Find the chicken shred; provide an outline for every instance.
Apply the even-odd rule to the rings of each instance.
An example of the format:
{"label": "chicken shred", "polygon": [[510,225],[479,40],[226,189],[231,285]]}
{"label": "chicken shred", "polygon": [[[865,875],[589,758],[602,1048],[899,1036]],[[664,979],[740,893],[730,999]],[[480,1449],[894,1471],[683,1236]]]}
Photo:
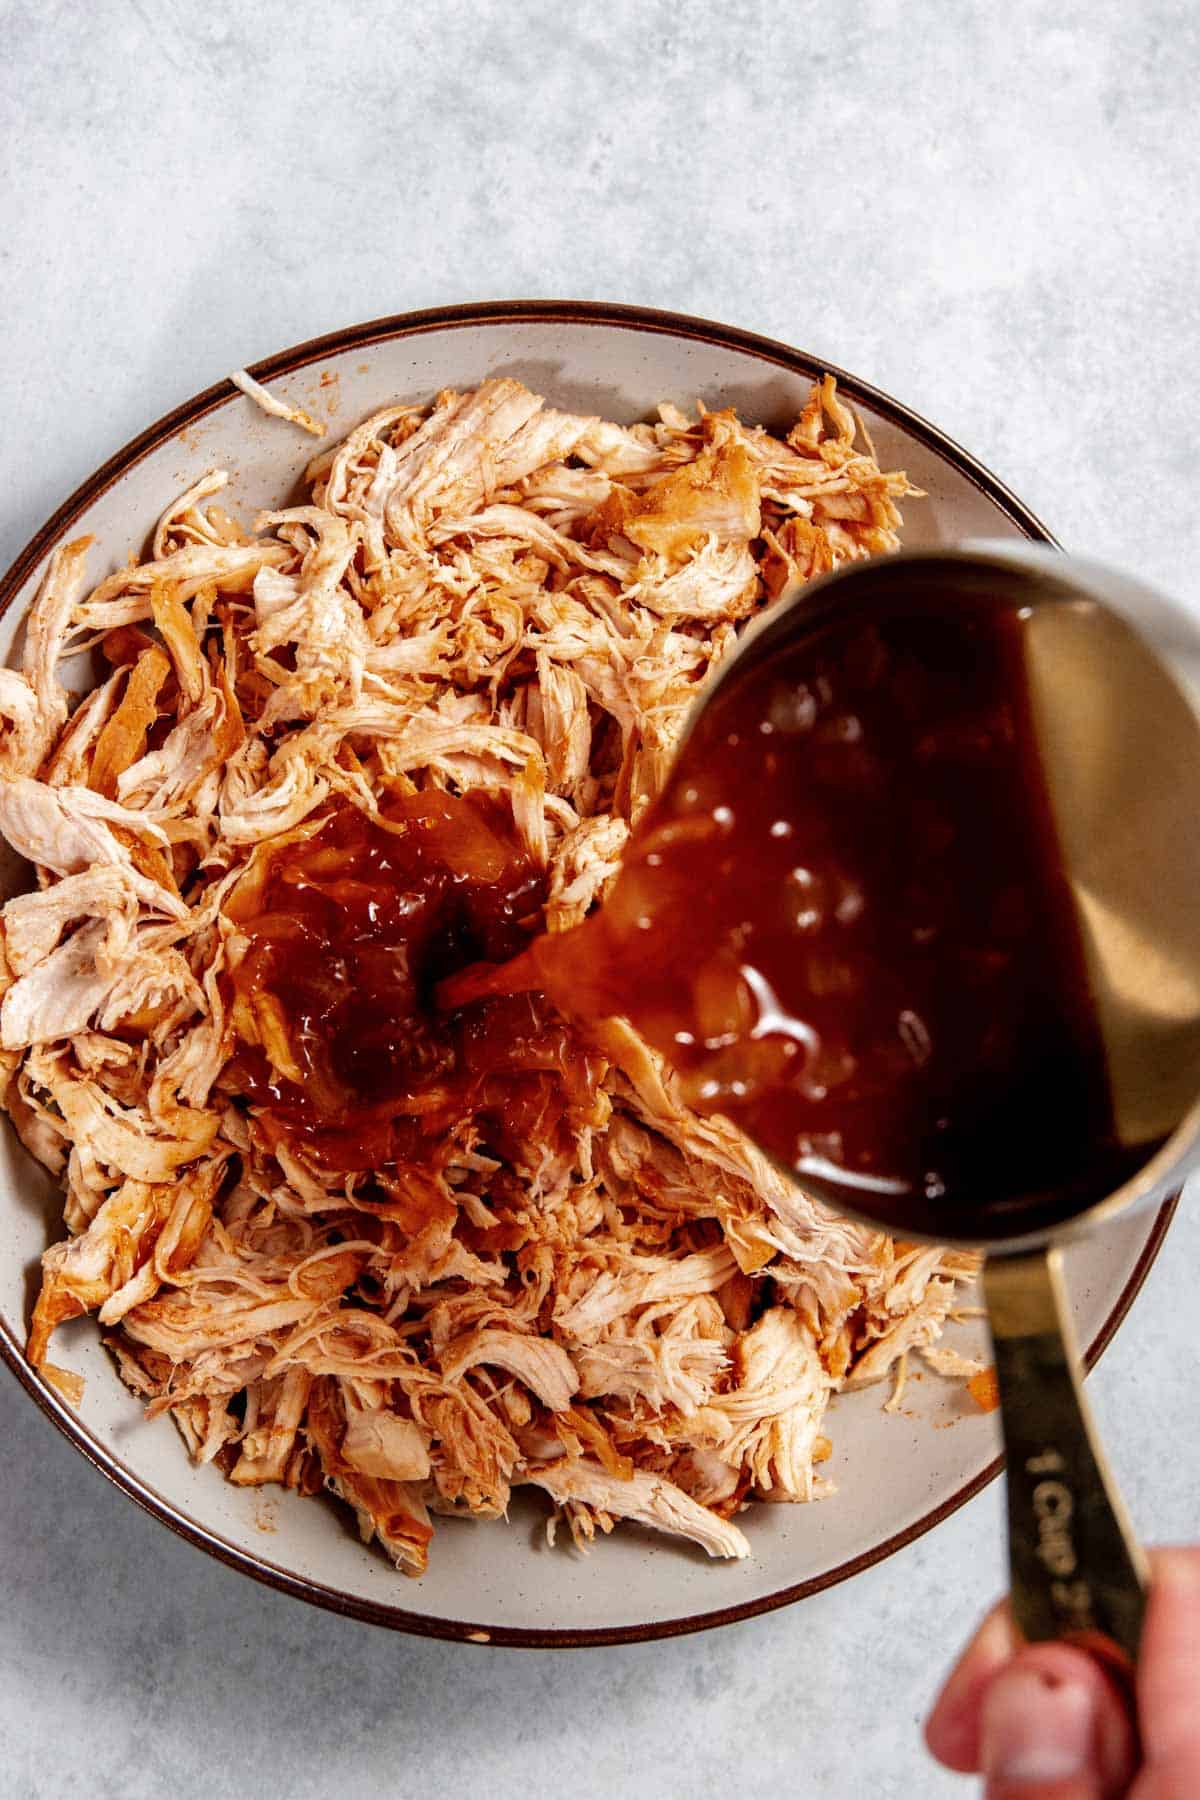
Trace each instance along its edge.
{"label": "chicken shred", "polygon": [[[881,470],[827,377],[785,438],[705,409],[629,426],[558,411],[509,378],[373,414],[310,467],[308,500],[239,526],[214,503],[229,477],[213,469],[161,514],[149,557],[83,589],[87,539],[55,552],[28,620],[22,669],[0,671],[0,832],[38,875],[0,920],[0,1081],[21,1141],[64,1183],[66,1236],[46,1253],[27,1355],[75,1401],[76,1386],[46,1359],[58,1323],[94,1312],[128,1386],[234,1483],[333,1492],[403,1572],[423,1572],[438,1513],[505,1514],[514,1486],[543,1489],[581,1543],[627,1519],[693,1542],[716,1558],[749,1554],[737,1516],[754,1502],[819,1498],[830,1402],[841,1389],[884,1378],[911,1349],[950,1374],[979,1367],[931,1348],[976,1264],[961,1252],[914,1248],[836,1216],[788,1181],[725,1121],[691,1114],[668,1067],[620,1020],[596,1029],[599,1080],[589,1116],[561,1107],[540,1132],[498,1149],[469,1116],[419,1165],[335,1175],[268,1124],[229,1072],[245,1031],[288,1073],[287,1036],[231,1001],[230,974],[245,950],[225,903],[282,845],[305,840],[340,806],[375,818],[385,794],[487,793],[510,809],[515,837],[545,881],[542,928],[565,931],[605,897],[632,828],[662,784],[699,683],[732,650],[738,628],[797,580],[897,547],[906,476]],[[57,667],[83,642],[100,644],[111,673],[75,703]],[[257,404],[318,434],[323,427],[239,372],[233,379]]]}
{"label": "chicken shred", "polygon": [[325,424],[301,408],[295,407],[282,400],[241,368],[231,373],[230,380],[266,414],[296,425],[313,436],[320,437],[325,435],[327,428]]}

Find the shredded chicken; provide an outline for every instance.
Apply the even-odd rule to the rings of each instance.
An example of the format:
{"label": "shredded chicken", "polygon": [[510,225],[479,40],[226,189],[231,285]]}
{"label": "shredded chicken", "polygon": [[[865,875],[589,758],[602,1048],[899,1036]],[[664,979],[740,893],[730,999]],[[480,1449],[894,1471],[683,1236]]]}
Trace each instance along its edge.
{"label": "shredded chicken", "polygon": [[[95,1312],[127,1384],[234,1482],[332,1491],[403,1571],[423,1571],[437,1513],[504,1514],[517,1484],[547,1492],[580,1542],[626,1518],[691,1541],[718,1558],[749,1552],[735,1517],[753,1502],[819,1498],[828,1406],[839,1389],[884,1377],[910,1349],[950,1372],[978,1367],[928,1351],[975,1265],[965,1254],[906,1246],[836,1216],[788,1181],[724,1121],[690,1113],[669,1070],[621,1020],[596,1030],[590,1105],[548,1108],[538,1128],[499,1146],[468,1116],[413,1165],[332,1174],[237,1085],[238,1046],[252,1041],[291,1079],[286,1022],[235,1000],[230,981],[247,949],[227,906],[280,846],[306,840],[339,807],[375,818],[386,794],[487,794],[508,808],[521,850],[544,878],[543,929],[567,930],[605,897],[631,830],[662,784],[699,683],[787,584],[897,546],[905,475],[881,471],[828,378],[785,439],[717,411],[629,426],[556,411],[512,379],[371,416],[310,467],[308,500],[240,527],[215,503],[228,478],[214,469],[163,512],[148,557],[84,589],[85,539],[56,551],[29,620],[22,668],[0,672],[0,831],[37,876],[2,912],[0,1050],[4,1103],[26,1147],[64,1182],[66,1236],[46,1253],[27,1354],[69,1396],[76,1387],[46,1359],[58,1323]],[[102,646],[108,673],[75,704],[56,670],[82,641]],[[320,427],[239,374],[251,399],[313,431]]]}
{"label": "shredded chicken", "polygon": [[291,405],[281,399],[243,370],[239,369],[232,372],[230,380],[266,414],[296,425],[317,438],[324,436],[327,429],[326,425],[303,409]]}

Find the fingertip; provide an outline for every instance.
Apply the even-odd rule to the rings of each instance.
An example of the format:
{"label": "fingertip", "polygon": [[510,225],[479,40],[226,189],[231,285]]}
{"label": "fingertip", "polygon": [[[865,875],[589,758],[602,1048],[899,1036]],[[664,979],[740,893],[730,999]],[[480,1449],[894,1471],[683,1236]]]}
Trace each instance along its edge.
{"label": "fingertip", "polygon": [[957,1773],[973,1773],[979,1769],[980,1741],[979,1729],[982,1695],[990,1678],[1013,1655],[1017,1641],[1006,1600],[991,1610],[957,1660],[924,1724],[924,1740],[933,1758]]}
{"label": "fingertip", "polygon": [[[1102,1665],[1084,1651],[1062,1643],[1020,1644],[1004,1602],[989,1614],[952,1669],[924,1725],[924,1740],[933,1758],[957,1773],[978,1773],[982,1764],[982,1727],[986,1693],[997,1675],[1012,1668],[1038,1677],[1049,1688],[1066,1686],[1091,1697],[1096,1724],[1096,1755],[1109,1772],[1133,1765],[1137,1733],[1122,1694]],[[1138,1680],[1143,1726],[1162,1751],[1186,1765],[1196,1793],[1200,1796],[1200,1728],[1195,1721],[1195,1672],[1200,1666],[1200,1547],[1172,1547],[1151,1552],[1153,1583]],[[1165,1793],[1194,1791],[1187,1787],[1146,1790]]]}
{"label": "fingertip", "polygon": [[986,1684],[980,1702],[980,1743],[982,1768],[989,1781],[988,1793],[1008,1792],[1008,1786],[1041,1782],[1047,1794],[1056,1782],[1087,1780],[1087,1792],[1106,1796],[1124,1793],[1136,1765],[1137,1734],[1125,1699],[1102,1665],[1084,1651],[1058,1641],[1025,1645]]}
{"label": "fingertip", "polygon": [[1195,1700],[1197,1678],[1200,1673],[1200,1548],[1172,1548],[1152,1552],[1152,1581],[1140,1649],[1137,1684],[1143,1735],[1159,1757],[1191,1754],[1200,1765],[1200,1733]]}
{"label": "fingertip", "polygon": [[925,1723],[923,1733],[925,1745],[934,1760],[952,1772],[966,1774],[977,1773],[980,1765],[980,1735],[978,1718],[968,1721],[964,1719],[939,1720],[932,1713]]}
{"label": "fingertip", "polygon": [[1167,1546],[1150,1551],[1153,1587],[1161,1586],[1189,1597],[1200,1595],[1200,1546]]}

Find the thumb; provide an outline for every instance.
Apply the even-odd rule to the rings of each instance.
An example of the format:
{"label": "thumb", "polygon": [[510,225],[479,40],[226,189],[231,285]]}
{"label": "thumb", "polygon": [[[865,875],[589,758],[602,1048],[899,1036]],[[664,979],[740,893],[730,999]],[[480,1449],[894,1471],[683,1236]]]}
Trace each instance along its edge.
{"label": "thumb", "polygon": [[1116,1800],[1126,1792],[1136,1767],[1136,1742],[1132,1722],[1117,1689],[1094,1659],[1065,1645],[1046,1643],[1023,1648],[991,1679],[982,1699],[980,1745],[986,1800]]}

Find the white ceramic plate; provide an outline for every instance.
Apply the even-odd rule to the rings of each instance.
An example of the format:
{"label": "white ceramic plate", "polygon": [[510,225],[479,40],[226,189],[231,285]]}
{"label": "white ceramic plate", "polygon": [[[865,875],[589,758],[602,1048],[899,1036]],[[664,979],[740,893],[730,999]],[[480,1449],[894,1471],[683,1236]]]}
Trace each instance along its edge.
{"label": "white ceramic plate", "polygon": [[[745,1519],[754,1554],[742,1563],[724,1563],[627,1526],[586,1555],[544,1542],[545,1505],[520,1495],[509,1523],[439,1522],[427,1576],[414,1583],[359,1543],[345,1511],[273,1489],[236,1490],[213,1469],[194,1468],[168,1420],[148,1424],[117,1378],[92,1321],[79,1321],[56,1336],[54,1359],[87,1378],[82,1405],[73,1411],[27,1367],[21,1354],[38,1256],[59,1231],[59,1198],[7,1129],[0,1150],[0,1351],[31,1395],[94,1464],[163,1522],[235,1567],[299,1596],[371,1621],[434,1635],[510,1644],[580,1644],[650,1637],[714,1625],[795,1600],[876,1562],[946,1516],[999,1471],[995,1420],[977,1412],[958,1386],[930,1376],[909,1384],[903,1413],[884,1414],[880,1387],[837,1400],[829,1419],[837,1497],[811,1506],[760,1507]],[[289,399],[328,419],[338,437],[372,409],[501,373],[515,375],[559,405],[632,422],[661,400],[737,407],[745,418],[770,425],[792,423],[821,364],[785,346],[705,322],[624,307],[537,302],[467,307],[378,321],[284,352],[253,371]],[[51,547],[66,535],[93,534],[92,580],[140,550],[168,498],[216,463],[230,469],[234,482],[222,502],[245,517],[288,496],[316,446],[292,427],[269,418],[224,382],[164,418],[100,469],[40,531],[0,585],[0,653],[7,657]],[[994,477],[941,434],[886,396],[839,372],[839,383],[869,428],[882,465],[904,467],[929,498],[907,504],[905,541],[911,548],[984,537],[1052,541],[1046,529]],[[1066,1252],[1081,1339],[1097,1356],[1125,1312],[1156,1253],[1171,1206],[1128,1220]],[[954,1340],[967,1350],[982,1347],[979,1328],[960,1328]],[[12,865],[0,871],[5,893],[23,882]]]}

